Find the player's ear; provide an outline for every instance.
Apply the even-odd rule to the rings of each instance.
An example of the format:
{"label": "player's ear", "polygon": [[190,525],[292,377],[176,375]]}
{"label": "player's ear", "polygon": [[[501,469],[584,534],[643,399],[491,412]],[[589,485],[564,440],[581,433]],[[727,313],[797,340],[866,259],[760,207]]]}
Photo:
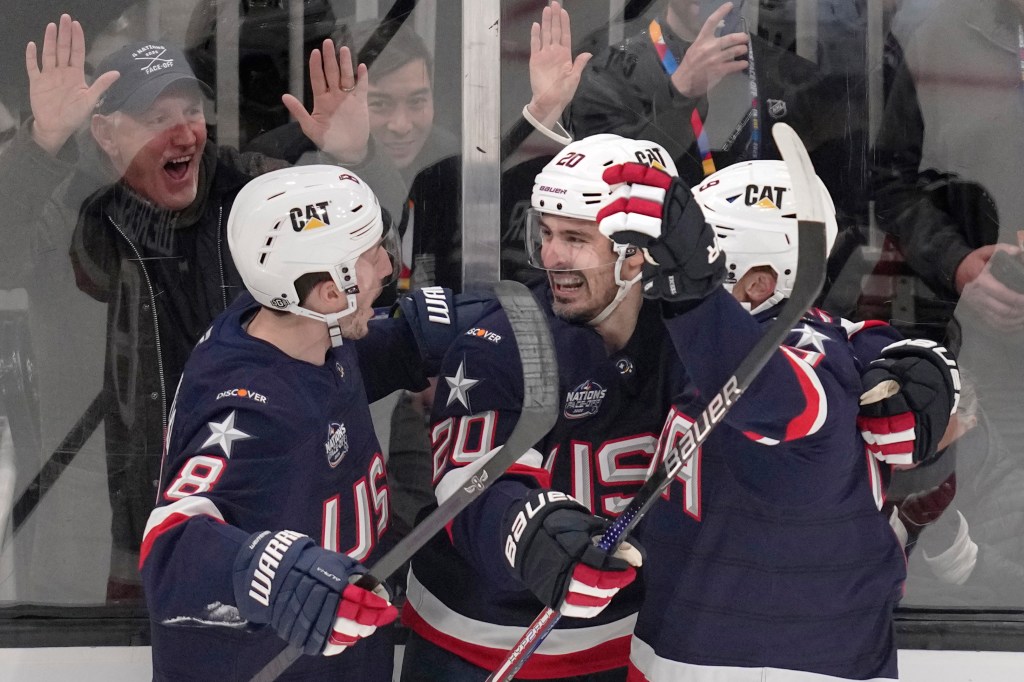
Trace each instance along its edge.
{"label": "player's ear", "polygon": [[[777,282],[777,278],[773,270],[768,267],[759,267],[750,270],[738,281],[734,288],[734,294],[739,301],[751,303],[755,307],[765,301],[774,293]],[[737,286],[741,291],[736,291]]]}
{"label": "player's ear", "polygon": [[755,285],[758,289],[758,293],[765,299],[771,296],[775,291],[777,284],[777,277],[773,271],[764,270],[758,273],[758,275],[755,279]]}
{"label": "player's ear", "polygon": [[348,300],[347,295],[337,287],[333,279],[328,278],[315,284],[311,289],[307,297],[308,302],[307,307],[318,312],[328,313],[339,312],[347,308]]}

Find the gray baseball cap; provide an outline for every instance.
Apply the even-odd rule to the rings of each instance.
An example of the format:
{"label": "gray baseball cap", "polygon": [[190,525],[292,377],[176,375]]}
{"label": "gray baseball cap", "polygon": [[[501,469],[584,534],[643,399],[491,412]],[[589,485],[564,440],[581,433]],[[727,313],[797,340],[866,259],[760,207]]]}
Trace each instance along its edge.
{"label": "gray baseball cap", "polygon": [[175,83],[190,82],[196,84],[206,95],[212,95],[211,88],[195,76],[182,50],[159,43],[146,41],[128,44],[106,57],[97,68],[97,76],[116,69],[120,75],[97,104],[96,111],[101,114],[108,114],[115,111],[123,111],[136,114],[146,111],[165,89]]}

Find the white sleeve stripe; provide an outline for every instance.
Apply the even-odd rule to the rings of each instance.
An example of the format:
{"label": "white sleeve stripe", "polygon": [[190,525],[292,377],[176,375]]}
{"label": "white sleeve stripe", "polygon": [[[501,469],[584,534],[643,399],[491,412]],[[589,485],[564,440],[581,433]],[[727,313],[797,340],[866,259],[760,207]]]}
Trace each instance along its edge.
{"label": "white sleeve stripe", "polygon": [[[460,487],[480,470],[503,446],[498,446],[466,466],[451,470],[442,477],[435,488],[435,494],[438,504],[442,504],[447,499]],[[518,459],[516,463],[534,469],[543,470],[543,456],[535,449],[531,448]]]}
{"label": "white sleeve stripe", "polygon": [[222,522],[226,521],[214,503],[208,498],[196,495],[192,495],[178,500],[171,504],[154,509],[149,516],[144,533],[144,538],[148,537],[153,530],[160,527],[166,520],[175,515],[183,515],[189,517],[204,515],[212,517]]}
{"label": "white sleeve stripe", "polygon": [[840,323],[846,332],[848,337],[848,338],[853,336],[864,329],[865,324],[863,321],[855,323],[844,318],[840,318]]}
{"label": "white sleeve stripe", "polygon": [[[810,410],[816,408],[817,412],[813,423],[794,437],[803,437],[812,435],[818,432],[826,420],[828,409],[827,395],[815,370],[798,355],[785,346],[779,346],[781,350],[791,359],[792,365],[806,376],[814,393],[803,392],[808,403],[804,411],[793,420],[801,419]],[[801,388],[803,391],[803,385],[801,381]]]}
{"label": "white sleeve stripe", "polygon": [[781,441],[765,436],[760,437],[752,439],[759,444],[771,446],[778,445]]}

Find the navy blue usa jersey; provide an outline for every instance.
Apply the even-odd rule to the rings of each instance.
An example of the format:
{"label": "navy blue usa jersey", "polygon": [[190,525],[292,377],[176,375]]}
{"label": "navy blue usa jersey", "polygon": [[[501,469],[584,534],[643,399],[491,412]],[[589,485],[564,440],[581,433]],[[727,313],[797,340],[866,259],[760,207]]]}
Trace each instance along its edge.
{"label": "navy blue usa jersey", "polygon": [[[550,291],[543,285],[535,293],[548,313],[559,363],[560,414],[552,431],[450,525],[449,535],[440,534],[414,559],[403,620],[422,637],[483,668],[494,669],[543,606],[509,574],[499,545],[504,535],[499,525],[506,509],[530,487],[548,487],[570,493],[597,514],[612,517],[620,511],[647,477],[666,415],[673,405],[697,402],[702,383],[688,378],[680,357],[691,357],[672,343],[669,331],[676,323],[663,321],[657,304],[645,301],[633,336],[622,350],[609,355],[601,338],[589,327],[567,323],[550,312]],[[466,478],[465,467],[506,440],[520,414],[522,383],[517,347],[501,311],[483,320],[451,348],[445,359],[432,416],[434,476],[439,500]],[[788,358],[806,357],[813,363],[821,330],[829,328],[848,363],[844,377],[849,391],[859,394],[859,368],[852,355],[873,358],[898,336],[886,326],[840,324],[821,312],[810,314],[768,372],[783,375],[783,384],[794,389],[767,420],[754,418],[745,440],[798,439],[820,426],[816,409],[822,400]],[[618,595],[600,616],[587,620],[564,618],[520,672],[524,680],[578,675],[623,666],[642,593],[639,580]],[[739,360],[741,355],[701,346],[705,361],[716,365]],[[758,322],[736,304],[735,308],[756,331]],[[850,438],[860,439],[849,414]],[[646,587],[649,600],[656,604],[660,596]],[[672,561],[659,560],[659,565],[671,573]],[[640,574],[651,572],[652,557]],[[856,463],[868,467],[861,454]]]}
{"label": "navy blue usa jersey", "polygon": [[[552,327],[559,368],[560,415],[553,430],[451,524],[451,534],[439,534],[413,561],[403,620],[422,637],[486,669],[494,670],[543,605],[509,573],[500,547],[505,534],[499,526],[505,510],[529,488],[546,487],[570,493],[597,514],[612,516],[622,509],[645,478],[665,414],[682,387],[677,373],[665,372],[673,357],[656,304],[644,304],[636,332],[623,349],[609,355],[600,336],[590,327],[567,323],[553,315],[547,285],[535,291]],[[518,350],[506,317],[499,309],[466,332],[449,350],[445,358],[434,404],[431,435],[437,496],[442,500],[465,476],[464,467],[506,441],[520,414],[523,386]],[[527,679],[565,677],[625,666],[641,590],[638,581],[623,590],[599,616],[591,619],[563,618],[519,674]]]}
{"label": "navy blue usa jersey", "polygon": [[[270,344],[248,335],[242,328],[259,306],[246,294],[216,320],[189,358],[171,411],[159,498],[146,529],[140,559],[152,625],[154,678],[248,680],[286,645],[269,626],[253,626],[240,618],[233,594],[232,572],[238,548],[254,531],[287,529],[308,535],[322,546],[371,565],[389,525],[389,491],[384,460],[371,423],[360,358],[383,392],[403,383],[410,388],[422,387],[423,377],[398,371],[415,363],[405,348],[413,346],[406,326],[397,320],[375,325],[366,341],[330,350],[322,367],[292,358]],[[335,657],[301,657],[282,679],[329,679],[390,680],[393,657],[386,633],[369,638]]]}
{"label": "navy blue usa jersey", "polygon": [[[906,561],[898,541],[881,512],[881,488],[877,463],[866,451],[855,423],[862,388],[856,352],[870,358],[893,338],[888,327],[843,324],[815,311],[798,325],[759,376],[640,524],[637,532],[649,555],[644,568],[646,599],[640,611],[631,652],[631,681],[787,680],[886,679],[897,677],[891,615],[902,592]],[[696,389],[694,400],[680,404],[666,422],[663,435],[670,442],[679,438],[707,405],[699,398],[715,394],[760,336],[771,315],[754,319],[723,291],[666,323],[678,355]]]}

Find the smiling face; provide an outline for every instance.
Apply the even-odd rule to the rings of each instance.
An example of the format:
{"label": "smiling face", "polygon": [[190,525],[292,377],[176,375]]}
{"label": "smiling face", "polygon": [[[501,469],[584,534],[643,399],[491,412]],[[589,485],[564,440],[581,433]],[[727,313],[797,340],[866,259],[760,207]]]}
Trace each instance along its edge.
{"label": "smiling face", "polygon": [[614,298],[618,288],[614,276],[614,265],[617,259],[609,239],[600,234],[596,222],[544,214],[540,217],[541,257],[553,294],[553,309],[556,315],[570,322],[585,323],[593,319],[606,308]]}
{"label": "smiling face", "polygon": [[190,205],[197,195],[200,161],[207,138],[206,125],[200,91],[192,84],[178,87],[173,86],[161,94],[149,109],[139,114],[120,112],[93,116],[92,128],[94,136],[125,183],[141,196],[159,207],[171,210],[182,210]]}
{"label": "smiling face", "polygon": [[432,90],[426,62],[422,59],[414,59],[403,66],[382,76],[374,77],[371,71],[368,95],[368,103],[371,130],[376,140],[384,149],[399,169],[404,169],[412,164],[422,149],[432,129],[434,111]]}

